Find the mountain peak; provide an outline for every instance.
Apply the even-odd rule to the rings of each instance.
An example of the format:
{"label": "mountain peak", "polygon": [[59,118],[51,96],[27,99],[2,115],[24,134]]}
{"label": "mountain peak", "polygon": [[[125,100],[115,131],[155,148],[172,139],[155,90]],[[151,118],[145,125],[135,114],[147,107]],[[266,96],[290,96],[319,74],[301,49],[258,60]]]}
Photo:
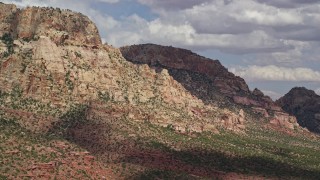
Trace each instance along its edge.
{"label": "mountain peak", "polygon": [[293,87],[287,94],[276,101],[285,111],[291,114],[296,116],[299,124],[303,127],[305,127],[311,131],[315,132],[320,133],[320,96],[316,94],[313,90],[310,90],[304,87]]}
{"label": "mountain peak", "polygon": [[37,39],[42,36],[50,37],[57,45],[62,44],[73,44],[78,45],[82,44],[93,45],[101,45],[101,39],[98,30],[95,24],[86,16],[80,13],[73,12],[69,10],[61,10],[60,8],[38,7],[29,7],[22,9],[20,9],[13,5],[0,4],[0,11],[3,13],[0,19],[0,36],[5,34],[9,34],[15,39],[21,38],[29,41],[33,39]]}
{"label": "mountain peak", "polygon": [[296,94],[300,96],[310,96],[308,97],[319,96],[312,90],[310,90],[304,87],[295,87],[291,89],[288,93],[289,94]]}

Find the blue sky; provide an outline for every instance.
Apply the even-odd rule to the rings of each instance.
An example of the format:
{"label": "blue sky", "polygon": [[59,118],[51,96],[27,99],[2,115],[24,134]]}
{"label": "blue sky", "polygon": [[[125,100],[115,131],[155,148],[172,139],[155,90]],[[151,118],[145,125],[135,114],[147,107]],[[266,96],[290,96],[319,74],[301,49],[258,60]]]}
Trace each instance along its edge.
{"label": "blue sky", "polygon": [[30,6],[50,6],[77,11],[89,16],[98,26],[103,41],[117,47],[134,44],[151,43],[174,46],[189,49],[209,58],[218,59],[232,72],[244,78],[252,89],[257,87],[275,99],[279,97],[295,86],[304,86],[320,93],[320,0],[199,0],[3,0],[4,3],[13,3],[21,7]]}

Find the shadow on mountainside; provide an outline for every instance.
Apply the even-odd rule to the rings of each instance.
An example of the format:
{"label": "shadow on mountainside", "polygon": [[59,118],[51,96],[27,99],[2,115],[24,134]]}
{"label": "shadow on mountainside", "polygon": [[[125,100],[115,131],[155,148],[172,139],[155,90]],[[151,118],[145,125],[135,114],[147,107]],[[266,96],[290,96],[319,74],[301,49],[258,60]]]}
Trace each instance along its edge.
{"label": "shadow on mountainside", "polygon": [[[127,127],[123,126],[121,121],[110,120],[95,122],[88,121],[82,124],[78,124],[68,129],[66,134],[66,138],[82,147],[86,149],[91,153],[99,157],[105,162],[136,165],[136,166],[145,168],[148,170],[134,172],[129,179],[152,179],[156,178],[167,179],[193,179],[201,177],[204,178],[212,177],[219,178],[224,178],[233,173],[245,178],[246,175],[256,177],[280,178],[283,179],[300,178],[307,179],[318,179],[320,176],[320,172],[315,170],[313,171],[287,164],[274,159],[261,156],[251,156],[231,155],[220,151],[197,148],[190,149],[186,148],[182,150],[176,150],[165,144],[159,142],[151,141],[147,138],[133,138],[123,133]],[[281,156],[290,157],[285,151],[276,155]]]}
{"label": "shadow on mountainside", "polygon": [[[175,151],[165,152],[156,150],[144,151],[139,150],[139,152],[127,155],[123,160],[125,162],[137,164],[157,170],[160,170],[178,173],[194,175],[200,177],[216,177],[221,178],[226,177],[230,173],[244,174],[252,176],[262,176],[271,178],[275,177],[283,179],[297,178],[316,179],[320,176],[320,171],[312,171],[299,168],[267,158],[254,156],[250,157],[232,157],[220,152],[214,151],[197,150]],[[147,174],[142,173],[135,176],[138,177],[142,177]]]}

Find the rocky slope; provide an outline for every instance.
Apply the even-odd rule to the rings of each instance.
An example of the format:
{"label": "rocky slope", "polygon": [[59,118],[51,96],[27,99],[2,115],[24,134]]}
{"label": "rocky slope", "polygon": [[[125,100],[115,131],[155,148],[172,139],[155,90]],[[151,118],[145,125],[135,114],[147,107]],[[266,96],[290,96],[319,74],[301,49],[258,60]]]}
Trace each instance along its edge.
{"label": "rocky slope", "polygon": [[315,93],[314,91],[306,89],[307,88],[301,87],[296,87],[292,89],[291,89],[287,94],[278,100],[277,101],[278,104],[287,112],[297,117],[298,122],[300,126],[305,127],[309,130],[313,132],[320,133],[320,96]]}
{"label": "rocky slope", "polygon": [[270,97],[266,96],[259,90],[255,88],[251,93],[246,82],[240,77],[236,76],[227,70],[219,61],[206,58],[198,55],[188,50],[178,48],[162,46],[151,44],[145,44],[143,45],[138,45],[128,46],[120,48],[123,56],[128,60],[134,63],[141,64],[147,64],[157,70],[167,69],[170,75],[196,97],[202,100],[204,103],[220,107],[235,107],[235,104],[238,104],[240,108],[245,108],[256,113],[265,118],[269,118],[271,123],[283,126],[290,129],[294,129],[297,125],[295,118],[286,113],[277,105],[272,101]]}

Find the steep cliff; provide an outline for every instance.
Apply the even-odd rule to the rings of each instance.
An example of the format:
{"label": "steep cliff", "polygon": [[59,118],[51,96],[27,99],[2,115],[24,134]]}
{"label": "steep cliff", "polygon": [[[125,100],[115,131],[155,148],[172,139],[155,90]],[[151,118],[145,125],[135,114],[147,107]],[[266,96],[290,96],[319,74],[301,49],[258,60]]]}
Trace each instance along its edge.
{"label": "steep cliff", "polygon": [[307,88],[301,87],[296,87],[292,89],[291,89],[286,95],[280,98],[277,102],[285,111],[297,117],[298,122],[300,126],[305,127],[309,130],[313,132],[320,133],[320,96],[315,93],[314,91],[306,89]]}

